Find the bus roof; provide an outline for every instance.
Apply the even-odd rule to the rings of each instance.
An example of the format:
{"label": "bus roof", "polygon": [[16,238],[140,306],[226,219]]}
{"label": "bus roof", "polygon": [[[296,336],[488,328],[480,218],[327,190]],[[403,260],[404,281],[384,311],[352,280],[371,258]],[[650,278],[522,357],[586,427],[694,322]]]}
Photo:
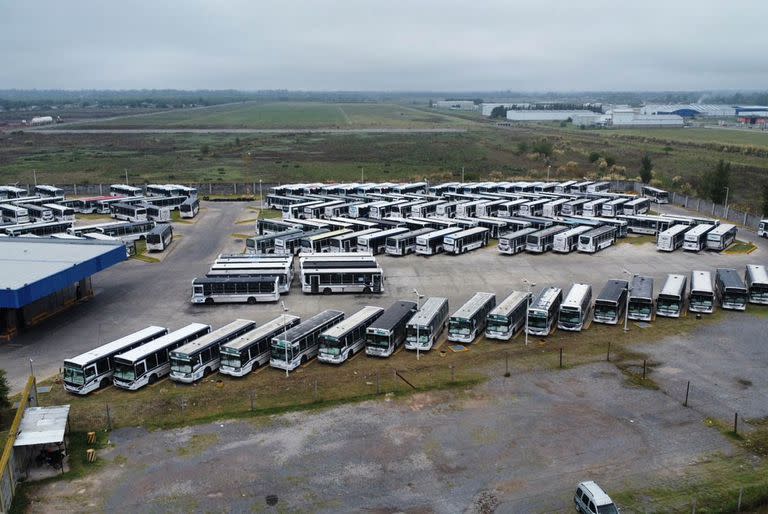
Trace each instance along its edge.
{"label": "bus roof", "polygon": [[154,235],[162,235],[169,231],[172,231],[172,227],[170,223],[159,223],[147,233],[147,236]]}
{"label": "bus roof", "polygon": [[530,236],[535,237],[545,237],[563,232],[568,228],[562,225],[554,225],[530,234]]}
{"label": "bus roof", "polygon": [[691,292],[708,292],[712,294],[713,290],[711,273],[708,271],[695,270],[691,272],[691,286],[690,288]]}
{"label": "bus roof", "polygon": [[448,305],[448,299],[441,297],[430,297],[422,304],[420,309],[414,314],[408,322],[408,325],[414,325],[425,326],[430,322],[441,309],[444,304]]}
{"label": "bus roof", "polygon": [[755,284],[768,284],[768,273],[764,265],[758,265],[748,264],[745,271],[747,279],[747,281],[750,285]]}
{"label": "bus roof", "polygon": [[415,302],[409,301],[397,301],[384,311],[382,315],[378,318],[368,327],[367,332],[373,332],[376,330],[391,330],[406,316],[416,311],[417,305]]}
{"label": "bus roof", "polygon": [[746,285],[736,270],[731,268],[717,268],[716,272],[719,279],[725,288],[730,289],[737,289],[746,290]]}
{"label": "bus roof", "polygon": [[441,238],[447,235],[462,231],[463,230],[459,227],[454,226],[432,231],[424,234],[417,237],[417,241],[422,241],[427,242],[437,238]]}
{"label": "bus roof", "polygon": [[678,225],[673,225],[659,234],[659,237],[665,236],[672,237],[685,232],[691,227],[688,225],[680,224]]}
{"label": "bus roof", "polygon": [[274,240],[291,241],[298,239],[302,239],[309,236],[321,234],[325,233],[330,230],[326,228],[319,228],[314,230],[309,231],[305,231],[299,230],[295,232],[292,231],[279,233],[279,234]]}
{"label": "bus roof", "polygon": [[538,231],[538,229],[532,227],[528,227],[515,231],[511,232],[507,232],[500,235],[500,239],[514,239],[520,237],[527,236],[527,235]]}
{"label": "bus roof", "polygon": [[588,225],[578,225],[557,234],[556,233],[556,237],[569,237],[579,235],[588,231],[592,229],[592,227]]}
{"label": "bus roof", "polygon": [[561,307],[581,308],[585,298],[587,295],[591,295],[591,286],[583,283],[574,283],[561,304]]}
{"label": "bus roof", "polygon": [[549,286],[541,290],[535,297],[530,305],[530,309],[543,310],[548,310],[562,291],[560,288]]}
{"label": "bus roof", "polygon": [[644,197],[638,197],[628,201],[626,204],[627,207],[633,206],[649,202],[651,201],[648,198]]}
{"label": "bus roof", "polygon": [[595,300],[602,301],[618,302],[621,297],[628,287],[628,282],[625,280],[612,279],[607,281],[607,282]]}
{"label": "bus roof", "polygon": [[428,234],[434,232],[434,229],[426,227],[422,228],[416,230],[410,231],[392,236],[388,238],[396,241],[413,237],[414,238]]}
{"label": "bus roof", "polygon": [[470,228],[462,231],[451,234],[447,236],[455,240],[455,239],[477,234],[479,233],[488,232],[488,229],[484,227],[473,227],[475,228]]}
{"label": "bus roof", "polygon": [[586,203],[585,206],[589,206],[592,207],[598,205],[600,205],[609,201],[609,199],[607,198],[597,198]]}
{"label": "bus roof", "polygon": [[471,317],[485,304],[492,301],[495,303],[495,293],[478,292],[472,297],[451,316],[453,318],[461,318],[466,319]]}
{"label": "bus roof", "polygon": [[124,361],[135,362],[150,354],[167,347],[180,339],[184,339],[195,333],[206,329],[210,330],[210,325],[199,323],[192,323],[180,329],[157,338],[147,343],[115,357]]}
{"label": "bus roof", "polygon": [[708,233],[708,237],[715,236],[721,236],[737,228],[732,224],[723,223],[714,228],[711,232]]}
{"label": "bus roof", "polygon": [[680,297],[684,294],[687,280],[687,276],[680,274],[669,274],[660,292],[660,296],[663,295],[667,296]]}
{"label": "bus roof", "polygon": [[315,330],[319,327],[339,317],[343,318],[345,314],[341,311],[329,309],[319,313],[282,334],[276,337],[283,341],[293,342],[301,338],[307,334]]}
{"label": "bus roof", "polygon": [[189,356],[210,346],[214,345],[218,345],[221,339],[229,337],[234,333],[244,329],[254,328],[257,325],[255,321],[244,319],[237,319],[232,322],[211,332],[185,344],[182,346],[172,351],[172,354],[185,355]]}
{"label": "bus roof", "polygon": [[353,269],[364,269],[377,268],[379,264],[374,260],[348,260],[341,259],[337,260],[309,260],[301,262],[301,267],[303,270],[310,269],[334,269],[338,268]]}
{"label": "bus roof", "polygon": [[75,357],[69,359],[65,359],[64,363],[70,363],[81,366],[85,366],[89,363],[121,350],[121,349],[131,345],[140,340],[150,337],[158,337],[168,332],[166,328],[157,326],[150,326],[143,329],[95,348]]}
{"label": "bus roof", "polygon": [[496,305],[494,309],[490,311],[489,316],[507,316],[519,307],[523,303],[527,302],[531,294],[527,292],[517,291],[513,291],[500,303]]}
{"label": "bus roof", "polygon": [[616,232],[616,226],[611,226],[605,225],[603,226],[599,226],[592,229],[587,232],[583,233],[580,237],[597,237],[601,236],[606,233],[611,232]]}
{"label": "bus roof", "polygon": [[273,275],[253,275],[251,276],[214,276],[198,277],[193,280],[193,285],[215,284],[238,283],[275,283],[280,279]]}
{"label": "bus roof", "polygon": [[377,228],[370,228],[351,232],[333,237],[333,239],[342,241],[350,239],[355,239],[358,237],[370,234],[374,234],[380,232],[381,230]]}
{"label": "bus roof", "polygon": [[374,317],[378,317],[384,310],[383,308],[375,306],[365,306],[363,308],[326,330],[321,335],[329,337],[338,338],[343,336],[362,323]]}
{"label": "bus roof", "polygon": [[703,224],[699,224],[692,227],[687,231],[685,235],[686,239],[697,239],[702,236],[706,234],[715,228],[715,225]]}
{"label": "bus roof", "polygon": [[409,230],[405,227],[397,227],[370,234],[359,236],[364,240],[369,240],[373,238],[377,239],[382,237],[386,238],[395,235],[407,232]]}
{"label": "bus roof", "polygon": [[633,275],[630,287],[630,298],[634,298],[653,299],[654,279],[650,277],[638,275]]}

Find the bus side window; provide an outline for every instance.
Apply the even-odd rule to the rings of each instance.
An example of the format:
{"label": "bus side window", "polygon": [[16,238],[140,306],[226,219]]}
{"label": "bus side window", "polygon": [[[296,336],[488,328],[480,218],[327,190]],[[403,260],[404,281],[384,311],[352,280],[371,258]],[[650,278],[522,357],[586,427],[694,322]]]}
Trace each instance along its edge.
{"label": "bus side window", "polygon": [[168,360],[168,356],[167,352],[162,351],[157,354],[157,358],[158,364],[163,364],[167,362]]}
{"label": "bus side window", "polygon": [[110,367],[109,365],[109,361],[106,357],[101,359],[96,362],[96,370],[98,374],[102,374],[108,371],[109,371]]}
{"label": "bus side window", "polygon": [[146,370],[146,367],[144,362],[143,361],[141,362],[135,366],[136,372],[135,376],[138,378],[145,374]]}
{"label": "bus side window", "polygon": [[96,365],[92,365],[88,367],[87,367],[85,371],[86,377],[87,379],[92,377],[96,375],[97,373],[96,369]]}

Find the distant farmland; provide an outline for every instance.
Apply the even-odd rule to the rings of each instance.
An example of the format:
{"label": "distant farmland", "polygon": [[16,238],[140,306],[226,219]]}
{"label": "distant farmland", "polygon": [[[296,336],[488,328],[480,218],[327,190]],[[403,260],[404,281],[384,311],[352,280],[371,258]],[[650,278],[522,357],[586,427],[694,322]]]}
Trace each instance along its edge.
{"label": "distant farmland", "polygon": [[118,117],[106,120],[98,120],[67,125],[61,128],[221,128],[286,129],[337,128],[345,129],[364,128],[425,128],[466,126],[473,122],[444,114],[428,112],[394,104],[373,104],[355,103],[339,104],[308,102],[286,102],[264,103],[248,102],[195,109],[180,109],[147,115]]}

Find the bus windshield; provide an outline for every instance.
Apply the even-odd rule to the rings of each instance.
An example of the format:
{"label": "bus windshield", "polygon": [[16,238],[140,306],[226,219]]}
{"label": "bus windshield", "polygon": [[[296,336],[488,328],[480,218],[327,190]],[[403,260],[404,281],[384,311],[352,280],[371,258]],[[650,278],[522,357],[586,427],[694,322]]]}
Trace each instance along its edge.
{"label": "bus windshield", "polygon": [[630,302],[629,309],[631,313],[647,316],[651,314],[652,306],[651,302],[646,300],[634,300]]}
{"label": "bus windshield", "polygon": [[469,335],[473,329],[471,320],[463,319],[449,319],[449,332],[453,334],[465,335]]}
{"label": "bus windshield", "polygon": [[177,356],[172,359],[171,366],[171,371],[179,373],[192,373],[192,364],[191,360],[187,359],[183,360]]}
{"label": "bus windshield", "polygon": [[768,286],[760,284],[753,284],[750,288],[750,295],[754,301],[763,302],[768,301]]}
{"label": "bus windshield", "polygon": [[366,338],[366,345],[384,348],[388,348],[390,343],[389,336],[385,335],[375,334],[368,334]]}
{"label": "bus windshield", "polygon": [[658,300],[658,311],[676,313],[680,310],[680,304],[679,300],[669,298],[659,297]]}
{"label": "bus windshield", "polygon": [[690,305],[695,309],[710,309],[713,305],[713,299],[712,295],[691,294],[690,299]]}
{"label": "bus windshield", "polygon": [[[407,329],[407,339],[415,341],[419,343],[429,343],[430,331],[428,328],[420,327],[417,331],[416,327],[409,326]],[[418,335],[418,341],[417,338],[417,333]]]}
{"label": "bus windshield", "polygon": [[493,318],[488,320],[486,330],[490,332],[499,332],[506,333],[509,329],[509,322],[506,318],[500,319]]}
{"label": "bus windshield", "polygon": [[240,355],[238,354],[233,354],[225,353],[222,351],[220,355],[220,365],[235,368],[240,368],[241,364]]}
{"label": "bus windshield", "polygon": [[559,319],[561,322],[568,323],[577,324],[581,322],[581,313],[579,309],[577,309],[566,307],[560,309]]}
{"label": "bus windshield", "polygon": [[116,364],[116,368],[114,372],[114,375],[117,379],[128,382],[134,381],[136,378],[134,367],[129,365],[123,364]]}
{"label": "bus windshield", "polygon": [[336,338],[326,336],[322,338],[321,343],[321,349],[324,353],[334,355],[339,355],[341,350],[342,344],[340,340]]}
{"label": "bus windshield", "polygon": [[81,367],[70,364],[65,363],[64,370],[64,381],[72,384],[79,385],[84,385],[85,381],[85,375],[83,370]]}
{"label": "bus windshield", "polygon": [[614,319],[617,315],[617,311],[616,307],[599,304],[595,304],[595,317],[603,319]]}
{"label": "bus windshield", "polygon": [[271,359],[279,361],[284,361],[292,359],[293,353],[291,348],[286,348],[282,346],[273,346],[271,349]]}
{"label": "bus windshield", "polygon": [[544,329],[547,327],[547,323],[548,319],[547,314],[544,312],[533,311],[528,313],[528,325],[535,328]]}
{"label": "bus windshield", "polygon": [[723,303],[727,304],[741,307],[746,305],[747,301],[745,295],[741,293],[727,293],[727,291],[724,295]]}

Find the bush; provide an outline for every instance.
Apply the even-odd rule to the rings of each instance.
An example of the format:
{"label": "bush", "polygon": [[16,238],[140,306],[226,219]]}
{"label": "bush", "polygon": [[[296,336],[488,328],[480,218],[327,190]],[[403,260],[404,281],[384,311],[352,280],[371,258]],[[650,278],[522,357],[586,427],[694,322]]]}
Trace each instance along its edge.
{"label": "bush", "polygon": [[594,163],[599,160],[601,156],[600,155],[598,152],[591,152],[588,157],[588,159],[590,163]]}
{"label": "bush", "polygon": [[10,408],[11,404],[9,397],[10,390],[8,384],[5,370],[0,369],[0,410]]}

